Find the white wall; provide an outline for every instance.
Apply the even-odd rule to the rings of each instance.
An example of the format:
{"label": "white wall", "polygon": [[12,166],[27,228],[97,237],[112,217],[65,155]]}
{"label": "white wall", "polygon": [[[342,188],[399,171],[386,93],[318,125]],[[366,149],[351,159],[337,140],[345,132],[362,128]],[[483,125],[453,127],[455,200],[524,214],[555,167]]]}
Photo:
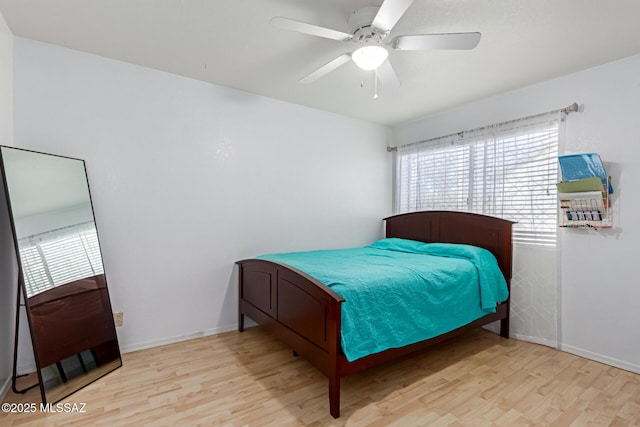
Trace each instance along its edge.
{"label": "white wall", "polygon": [[635,186],[640,183],[640,121],[638,117],[638,101],[640,97],[640,55],[625,59],[501,95],[397,127],[393,132],[393,145],[401,144],[564,107],[575,101],[583,105],[584,112],[571,114],[566,122],[565,153],[597,152],[601,155],[609,174],[613,175],[614,230],[598,231],[560,229],[560,243],[559,273],[561,306],[561,347],[568,351],[638,372],[640,372],[640,311],[637,307],[640,296],[636,255],[640,234],[640,223],[637,219],[640,208],[640,193]]}
{"label": "white wall", "polygon": [[121,346],[125,351],[194,336],[235,329],[237,320],[237,294],[234,261],[267,252],[364,245],[382,236],[382,218],[391,212],[390,158],[385,149],[390,131],[385,127],[91,55],[16,37],[15,42],[15,139],[19,147],[85,159],[113,306],[116,311],[124,311],[124,327],[118,329]]}
{"label": "white wall", "polygon": [[11,31],[7,25],[3,15],[0,12],[0,145],[13,145],[13,49],[14,37]]}
{"label": "white wall", "polygon": [[[4,202],[0,200],[0,400],[8,389],[10,379],[13,354],[14,314],[16,300],[17,280],[17,266],[14,259],[13,241],[11,235],[11,229]],[[4,17],[0,12],[0,145],[13,145],[13,35],[6,23]],[[4,197],[4,189],[0,193],[0,197]]]}

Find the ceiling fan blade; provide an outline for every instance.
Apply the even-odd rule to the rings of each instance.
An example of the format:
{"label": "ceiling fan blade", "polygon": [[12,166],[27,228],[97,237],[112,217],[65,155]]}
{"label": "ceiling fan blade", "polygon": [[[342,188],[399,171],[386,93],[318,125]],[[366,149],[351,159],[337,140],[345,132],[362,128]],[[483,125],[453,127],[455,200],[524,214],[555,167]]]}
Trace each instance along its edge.
{"label": "ceiling fan blade", "polygon": [[393,39],[391,43],[392,47],[397,50],[420,50],[443,49],[472,49],[477,46],[481,38],[481,34],[477,32],[472,32],[468,33],[458,33],[436,34],[415,35],[399,36]]}
{"label": "ceiling fan blade", "polygon": [[378,79],[382,85],[386,88],[396,89],[400,87],[401,84],[399,79],[389,60],[387,59],[377,70],[377,75]]}
{"label": "ceiling fan blade", "polygon": [[320,37],[341,41],[346,41],[351,39],[352,35],[347,33],[310,24],[282,17],[275,17],[269,22],[273,25],[281,29],[289,30]]}
{"label": "ceiling fan blade", "polygon": [[413,2],[413,0],[385,0],[379,9],[373,21],[372,26],[385,32],[389,32],[406,11]]}
{"label": "ceiling fan blade", "polygon": [[347,62],[351,59],[351,53],[346,53],[341,55],[324,65],[314,71],[301,79],[300,78],[300,82],[306,84],[311,83],[323,76],[336,69]]}

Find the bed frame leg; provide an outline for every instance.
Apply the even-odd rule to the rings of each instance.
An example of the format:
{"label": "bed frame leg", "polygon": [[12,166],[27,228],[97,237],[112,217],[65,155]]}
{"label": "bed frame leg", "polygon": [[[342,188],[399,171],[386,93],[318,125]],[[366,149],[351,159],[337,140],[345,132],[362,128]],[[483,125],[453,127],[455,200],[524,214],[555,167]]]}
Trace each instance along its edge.
{"label": "bed frame leg", "polygon": [[504,338],[509,338],[510,316],[510,299],[508,299],[502,304],[506,304],[506,316],[502,319],[500,321],[500,336]]}
{"label": "bed frame leg", "polygon": [[509,319],[507,316],[507,318],[500,320],[500,336],[505,338],[509,338]]}
{"label": "bed frame leg", "polygon": [[238,328],[239,332],[244,332],[244,322],[245,318],[244,314],[240,313],[239,312],[238,323]]}
{"label": "bed frame leg", "polygon": [[340,414],[340,379],[337,375],[332,378],[329,378],[329,392],[330,410],[330,414],[335,418],[339,418]]}

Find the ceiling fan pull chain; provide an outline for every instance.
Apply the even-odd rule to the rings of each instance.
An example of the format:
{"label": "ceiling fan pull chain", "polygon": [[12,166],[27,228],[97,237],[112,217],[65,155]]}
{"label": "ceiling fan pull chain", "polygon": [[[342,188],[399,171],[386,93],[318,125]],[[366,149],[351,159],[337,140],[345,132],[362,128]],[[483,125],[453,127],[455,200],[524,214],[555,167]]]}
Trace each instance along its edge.
{"label": "ceiling fan pull chain", "polygon": [[374,94],[373,98],[376,99],[378,99],[378,71],[376,68],[374,71]]}

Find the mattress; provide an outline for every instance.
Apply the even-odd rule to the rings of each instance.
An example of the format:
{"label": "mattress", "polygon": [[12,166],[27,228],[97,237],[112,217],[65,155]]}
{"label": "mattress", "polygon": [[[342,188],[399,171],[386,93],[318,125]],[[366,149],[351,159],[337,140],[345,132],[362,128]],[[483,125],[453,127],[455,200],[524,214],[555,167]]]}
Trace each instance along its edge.
{"label": "mattress", "polygon": [[398,348],[437,336],[465,325],[489,313],[495,312],[496,304],[509,298],[505,279],[492,253],[482,248],[463,244],[427,243],[397,238],[381,239],[369,246],[356,248],[285,253],[263,255],[258,258],[284,263],[308,274],[329,287],[346,300],[342,305],[341,345],[347,360],[352,361],[391,348]]}

